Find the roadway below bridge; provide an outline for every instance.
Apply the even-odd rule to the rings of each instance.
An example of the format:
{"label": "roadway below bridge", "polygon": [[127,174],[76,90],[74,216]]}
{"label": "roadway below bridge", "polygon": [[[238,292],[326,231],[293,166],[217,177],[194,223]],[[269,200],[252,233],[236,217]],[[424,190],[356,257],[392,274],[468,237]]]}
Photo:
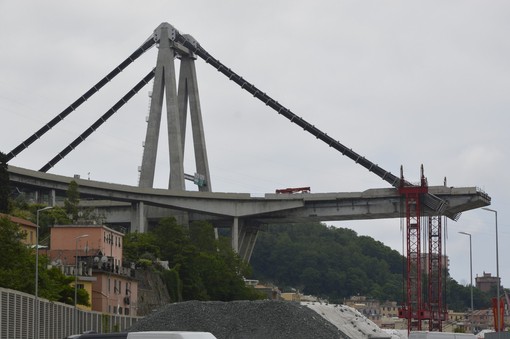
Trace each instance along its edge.
{"label": "roadway below bridge", "polygon": [[[71,181],[76,181],[79,187],[80,198],[84,204],[101,210],[106,218],[106,223],[130,225],[131,230],[145,231],[149,221],[155,221],[165,216],[186,215],[186,221],[207,220],[217,227],[230,227],[232,231],[232,246],[245,259],[249,259],[260,226],[267,224],[396,218],[403,217],[402,197],[396,188],[386,188],[370,189],[360,192],[306,193],[282,194],[268,193],[261,197],[253,197],[247,193],[232,193],[185,191],[141,187],[102,182],[51,174],[12,166],[8,166],[11,185],[21,191],[36,192],[38,197],[43,196],[49,197],[48,204],[57,204],[62,201]],[[486,193],[475,187],[463,187],[429,186],[428,191],[445,202],[444,215],[456,220],[462,212],[490,205],[490,198]],[[425,216],[434,215],[438,213],[425,207],[421,213]]]}

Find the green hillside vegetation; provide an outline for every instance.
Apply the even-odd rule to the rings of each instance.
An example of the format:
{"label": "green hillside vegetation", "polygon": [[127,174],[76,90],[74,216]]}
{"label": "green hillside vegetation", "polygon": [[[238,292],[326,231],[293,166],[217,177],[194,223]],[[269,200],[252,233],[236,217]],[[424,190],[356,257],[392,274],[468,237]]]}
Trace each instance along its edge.
{"label": "green hillside vegetation", "polygon": [[396,251],[369,237],[364,236],[358,237],[356,232],[348,229],[328,227],[318,222],[308,224],[295,224],[276,226],[270,226],[267,231],[259,235],[251,262],[256,277],[262,280],[274,282],[277,286],[298,288],[302,293],[318,296],[337,303],[350,296],[361,295],[376,299],[402,301],[402,281],[403,265],[402,256]]}
{"label": "green hillside vegetation", "polygon": [[215,239],[213,226],[205,222],[193,222],[188,229],[179,225],[174,218],[167,218],[161,220],[158,226],[147,233],[129,233],[124,239],[124,258],[129,261],[137,262],[139,267],[144,266],[148,269],[156,259],[169,262],[170,270],[158,269],[173,301],[198,300],[208,300],[223,301],[260,299],[264,297],[251,287],[245,286],[243,277],[251,275],[251,269],[249,265],[241,260],[239,256],[233,251],[227,238]]}
{"label": "green hillside vegetation", "polygon": [[[366,236],[358,236],[356,232],[350,229],[330,227],[320,223],[270,225],[265,232],[260,232],[251,260],[254,276],[258,280],[272,283],[284,289],[294,288],[305,294],[314,295],[328,300],[333,303],[341,303],[344,299],[352,296],[361,295],[382,301],[396,301],[401,305],[404,297],[403,276],[405,266],[404,257],[384,244]],[[459,284],[448,276],[446,280],[446,290],[445,301],[449,309],[464,311],[470,307],[470,288]],[[478,309],[490,307],[490,294],[485,294],[474,288],[474,307]]]}

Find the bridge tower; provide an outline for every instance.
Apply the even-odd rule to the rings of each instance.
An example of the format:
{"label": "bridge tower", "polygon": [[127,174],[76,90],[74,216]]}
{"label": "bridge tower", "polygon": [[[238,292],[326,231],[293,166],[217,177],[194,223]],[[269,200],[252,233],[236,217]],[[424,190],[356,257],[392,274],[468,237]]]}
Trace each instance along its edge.
{"label": "bridge tower", "polygon": [[[154,81],[142,161],[140,172],[139,187],[153,188],[153,186],[163,104],[163,97],[166,99],[167,126],[169,149],[170,169],[168,189],[180,191],[185,190],[185,179],[201,178],[195,181],[199,187],[200,191],[211,191],[211,185],[199,96],[195,65],[195,54],[185,47],[175,42],[175,36],[178,32],[169,23],[162,23],[155,31],[154,38],[158,45],[159,50],[157,58]],[[184,174],[184,152],[188,104],[189,106],[197,175],[192,176]],[[180,59],[179,83],[176,83],[176,75],[174,61],[176,57]]]}

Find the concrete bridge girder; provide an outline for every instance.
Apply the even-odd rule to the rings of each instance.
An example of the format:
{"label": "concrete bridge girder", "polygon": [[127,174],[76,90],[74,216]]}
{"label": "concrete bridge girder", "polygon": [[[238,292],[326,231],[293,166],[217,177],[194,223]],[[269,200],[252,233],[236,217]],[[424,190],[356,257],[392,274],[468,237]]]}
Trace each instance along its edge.
{"label": "concrete bridge girder", "polygon": [[165,206],[178,209],[212,215],[235,217],[245,217],[270,213],[280,211],[284,211],[303,207],[303,201],[257,201],[251,200],[247,201],[234,199],[214,199],[192,198],[189,197],[185,198],[159,198],[154,200],[150,199],[146,200],[146,203],[151,203],[158,206]]}
{"label": "concrete bridge girder", "polygon": [[[187,211],[215,219],[223,217],[231,218],[236,217],[257,219],[260,223],[269,223],[366,219],[401,217],[400,210],[400,195],[395,188],[372,189],[361,192],[338,193],[266,194],[264,198],[253,198],[249,194],[175,191],[163,189],[144,188],[72,178],[9,166],[11,184],[57,191],[64,195],[72,179],[78,183],[82,198],[109,200],[129,203],[127,204],[142,202],[146,205]],[[442,186],[430,186],[429,192],[447,201],[447,213],[453,214],[489,205],[491,200],[487,195],[473,187],[461,188],[454,188]],[[425,209],[423,215],[431,215],[433,211]]]}
{"label": "concrete bridge girder", "polygon": [[[145,188],[86,180],[45,173],[9,166],[8,170],[11,184],[22,188],[26,187],[35,191],[44,190],[52,193],[48,194],[54,201],[56,193],[64,196],[72,179],[78,183],[82,201],[96,208],[102,207],[105,211],[109,211],[108,222],[123,222],[132,224],[131,230],[147,231],[147,219],[155,219],[171,215],[175,212],[184,211],[190,220],[208,220],[220,227],[228,227],[232,229],[232,247],[244,258],[250,258],[260,225],[267,224],[321,221],[397,218],[402,217],[403,210],[400,206],[401,197],[395,188],[372,189],[361,192],[333,193],[267,194],[263,198],[252,197],[248,194],[177,191],[162,189]],[[428,192],[443,199],[447,204],[445,215],[452,215],[469,210],[490,205],[490,197],[474,187],[455,188],[443,186],[430,186]],[[424,209],[423,215],[434,215],[434,211]],[[102,201],[87,201],[87,199],[98,199]]]}

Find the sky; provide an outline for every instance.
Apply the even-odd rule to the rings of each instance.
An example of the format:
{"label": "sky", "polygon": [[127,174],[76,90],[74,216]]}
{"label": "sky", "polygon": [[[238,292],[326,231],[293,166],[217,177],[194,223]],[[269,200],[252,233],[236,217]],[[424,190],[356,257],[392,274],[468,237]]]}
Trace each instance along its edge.
{"label": "sky", "polygon": [[[134,51],[164,22],[168,22],[181,32],[192,35],[210,54],[304,119],[388,171],[398,176],[402,165],[407,181],[418,182],[422,163],[430,185],[442,185],[446,177],[448,187],[479,187],[493,198],[490,208],[497,210],[497,236],[495,213],[479,209],[465,212],[458,221],[448,221],[445,233],[451,276],[463,285],[470,284],[469,238],[460,231],[472,234],[473,277],[489,273],[496,277],[498,260],[503,285],[510,288],[510,230],[508,222],[510,150],[510,61],[510,1],[348,1],[344,0],[182,1],[98,1],[26,1],[0,0],[0,151],[8,153],[72,103]],[[196,65],[213,192],[246,192],[258,197],[280,188],[310,186],[312,192],[358,192],[373,188],[387,188],[389,184],[313,137],[248,94],[199,58]],[[48,172],[137,186],[149,104],[151,83],[75,150]],[[155,46],[61,123],[12,160],[9,164],[36,170],[43,166],[113,105],[155,66],[157,53]],[[351,228],[361,235],[368,235],[402,253],[402,232],[399,219],[329,222],[331,226]],[[169,166],[165,135],[161,132],[155,187],[167,187]],[[186,141],[185,173],[195,173],[190,134]]]}

